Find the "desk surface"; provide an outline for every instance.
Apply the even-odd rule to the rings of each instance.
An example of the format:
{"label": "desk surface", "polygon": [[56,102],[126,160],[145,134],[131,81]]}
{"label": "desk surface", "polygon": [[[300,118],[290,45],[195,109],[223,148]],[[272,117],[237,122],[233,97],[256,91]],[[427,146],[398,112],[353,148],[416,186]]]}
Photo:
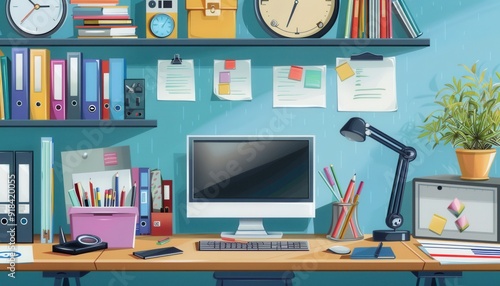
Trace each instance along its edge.
{"label": "desk surface", "polygon": [[[119,270],[142,271],[241,271],[245,270],[250,271],[364,271],[465,271],[500,270],[500,264],[478,264],[442,265],[438,262],[430,258],[418,249],[418,242],[414,239],[407,242],[384,242],[384,246],[391,246],[397,259],[362,260],[350,259],[349,255],[339,255],[329,252],[326,248],[336,245],[344,245],[352,248],[366,246],[375,246],[379,244],[370,238],[357,241],[336,242],[328,239],[323,235],[285,235],[283,240],[308,240],[310,251],[197,251],[197,242],[202,239],[219,239],[218,235],[174,235],[166,245],[156,245],[156,241],[161,237],[149,236],[137,236],[135,242],[135,248],[125,249],[109,249],[78,255],[72,255],[53,253],[51,244],[41,244],[37,238],[33,246],[34,263],[16,264],[16,271],[106,271]],[[145,260],[133,256],[132,251],[174,246],[184,251],[184,254]]]}

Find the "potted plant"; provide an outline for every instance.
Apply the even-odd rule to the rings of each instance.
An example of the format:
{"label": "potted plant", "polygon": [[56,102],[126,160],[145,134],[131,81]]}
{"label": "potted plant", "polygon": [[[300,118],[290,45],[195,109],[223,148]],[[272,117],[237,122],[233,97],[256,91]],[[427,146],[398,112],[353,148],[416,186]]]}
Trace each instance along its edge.
{"label": "potted plant", "polygon": [[446,84],[436,95],[435,103],[439,105],[439,108],[426,117],[422,126],[419,138],[427,138],[429,142],[433,142],[433,149],[440,143],[444,145],[449,143],[456,148],[456,153],[463,179],[474,180],[486,180],[497,150],[492,147],[500,145],[500,82],[500,73],[496,72],[494,76],[487,75],[485,70],[478,71],[476,62],[470,67],[462,65],[466,72],[458,78],[453,77],[452,82]]}

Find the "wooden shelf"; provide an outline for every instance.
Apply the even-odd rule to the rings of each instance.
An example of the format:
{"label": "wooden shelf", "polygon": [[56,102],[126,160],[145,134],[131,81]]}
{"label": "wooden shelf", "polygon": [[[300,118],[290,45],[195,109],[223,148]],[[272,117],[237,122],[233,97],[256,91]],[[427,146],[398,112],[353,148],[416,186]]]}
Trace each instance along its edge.
{"label": "wooden shelf", "polygon": [[123,120],[0,120],[0,128],[3,127],[147,127],[152,128],[157,127],[157,120],[127,119]]}
{"label": "wooden shelf", "polygon": [[257,46],[323,46],[351,46],[355,47],[378,46],[385,46],[389,47],[393,46],[424,47],[430,46],[430,39],[426,38],[418,38],[414,39],[410,38],[374,39],[347,39],[343,38],[331,39],[321,39],[311,38],[299,39],[277,38],[255,39],[143,39],[80,39],[72,38],[68,39],[16,38],[0,38],[0,46],[130,46],[138,46],[142,47],[151,46]]}

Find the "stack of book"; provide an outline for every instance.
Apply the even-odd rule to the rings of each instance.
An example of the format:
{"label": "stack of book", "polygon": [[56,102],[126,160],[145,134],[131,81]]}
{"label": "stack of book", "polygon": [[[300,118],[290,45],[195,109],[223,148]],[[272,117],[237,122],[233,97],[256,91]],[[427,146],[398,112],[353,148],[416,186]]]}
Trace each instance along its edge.
{"label": "stack of book", "polygon": [[412,38],[416,38],[422,35],[422,34],[408,8],[403,0],[348,0],[345,31],[345,38],[393,38],[393,27],[392,14],[393,12],[401,23],[408,36]]}
{"label": "stack of book", "polygon": [[129,14],[129,6],[118,6],[118,0],[71,0],[71,4],[78,4],[73,9],[73,20],[83,20],[83,25],[77,24],[78,38],[137,38],[136,31],[136,26],[134,26]]}

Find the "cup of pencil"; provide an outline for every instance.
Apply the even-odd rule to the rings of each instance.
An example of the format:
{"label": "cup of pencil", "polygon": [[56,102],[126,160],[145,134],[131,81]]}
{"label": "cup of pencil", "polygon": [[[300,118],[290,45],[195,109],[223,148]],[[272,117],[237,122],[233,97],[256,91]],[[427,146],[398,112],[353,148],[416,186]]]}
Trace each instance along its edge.
{"label": "cup of pencil", "polygon": [[334,240],[340,241],[355,240],[360,240],[364,238],[364,236],[358,225],[357,207],[359,202],[335,202],[331,205],[333,206],[332,213],[332,223],[330,229],[328,233],[327,238]]}

